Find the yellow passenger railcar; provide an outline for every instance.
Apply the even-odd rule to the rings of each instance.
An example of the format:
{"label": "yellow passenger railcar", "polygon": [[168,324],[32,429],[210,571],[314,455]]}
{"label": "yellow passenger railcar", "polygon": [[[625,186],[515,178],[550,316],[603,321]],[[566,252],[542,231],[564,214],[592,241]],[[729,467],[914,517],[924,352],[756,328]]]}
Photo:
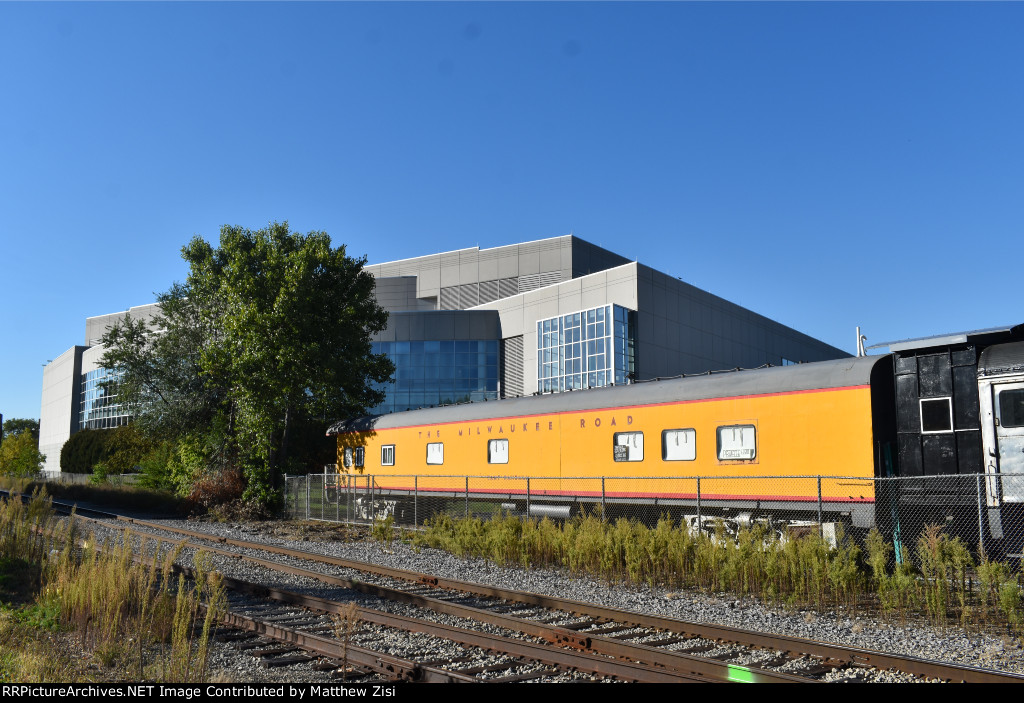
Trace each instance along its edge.
{"label": "yellow passenger railcar", "polygon": [[522,509],[528,477],[532,513],[544,514],[545,506],[581,506],[601,501],[605,508],[651,502],[686,515],[698,507],[707,514],[745,511],[801,517],[823,510],[861,527],[873,524],[874,490],[871,479],[883,473],[886,453],[894,440],[891,417],[893,372],[890,357],[868,357],[671,379],[616,387],[418,410],[341,422],[329,430],[338,438],[338,462],[343,471],[371,475],[378,490],[389,495],[470,493]]}

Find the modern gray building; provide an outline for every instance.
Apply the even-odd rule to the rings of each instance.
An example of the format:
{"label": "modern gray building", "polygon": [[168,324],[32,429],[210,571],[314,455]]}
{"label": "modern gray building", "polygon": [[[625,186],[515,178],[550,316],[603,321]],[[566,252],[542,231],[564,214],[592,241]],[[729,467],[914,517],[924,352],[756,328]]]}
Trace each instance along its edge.
{"label": "modern gray building", "polygon": [[[396,364],[395,380],[386,386],[387,398],[374,412],[389,412],[461,402],[482,401],[540,393],[564,392],[716,370],[788,364],[848,357],[847,353],[649,267],[569,235],[488,249],[471,248],[366,266],[376,279],[376,299],[390,314],[388,328],[374,337],[374,351],[387,354]],[[84,345],[72,347],[44,368],[39,450],[47,455],[46,470],[59,470],[59,454],[64,442],[79,429],[113,427],[128,420],[106,381],[112,377],[98,364],[104,349],[99,343],[106,328],[130,314],[134,318],[151,318],[157,311],[156,303],[87,319]]]}
{"label": "modern gray building", "polygon": [[108,328],[130,315],[134,319],[150,319],[159,311],[156,303],[131,308],[127,311],[86,318],[84,344],[72,347],[44,366],[40,426],[39,450],[46,456],[44,471],[60,471],[60,451],[70,436],[81,429],[104,429],[126,424],[128,417],[116,400],[116,386],[103,383],[113,378],[108,370],[101,366],[100,361],[105,350],[101,343],[101,338]]}
{"label": "modern gray building", "polygon": [[484,400],[625,384],[633,381],[768,364],[781,365],[846,357],[847,353],[649,267],[569,235],[488,249],[473,248],[366,266],[377,279],[377,301],[391,313],[388,328],[376,338],[375,351],[389,354],[396,364],[396,380],[387,387],[388,399],[376,411],[387,412],[454,402]]}

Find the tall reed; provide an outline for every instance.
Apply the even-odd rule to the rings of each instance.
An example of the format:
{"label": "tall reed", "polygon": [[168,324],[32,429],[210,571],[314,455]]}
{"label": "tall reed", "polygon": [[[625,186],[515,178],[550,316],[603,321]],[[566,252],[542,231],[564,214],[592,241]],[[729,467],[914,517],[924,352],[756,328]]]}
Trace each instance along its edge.
{"label": "tall reed", "polygon": [[[1021,627],[1021,600],[1017,580],[1006,566],[983,560],[976,566],[960,538],[951,539],[937,527],[928,527],[917,542],[915,566],[906,547],[900,546],[900,560],[890,569],[895,549],[876,529],[868,533],[863,549],[839,528],[833,543],[814,531],[796,535],[760,523],[733,530],[722,520],[715,521],[713,532],[697,531],[664,516],[652,527],[624,517],[610,521],[597,514],[582,515],[558,524],[548,518],[526,519],[500,514],[489,520],[439,515],[427,521],[427,529],[416,538],[421,545],[444,549],[459,555],[488,558],[502,565],[549,566],[617,581],[674,588],[695,587],[713,591],[753,595],[795,606],[822,608],[844,606],[855,609],[870,595],[884,612],[904,617],[920,608],[937,623],[944,625],[955,612],[965,624],[971,620],[975,607],[1015,628]],[[978,591],[973,590],[972,574],[978,577]]]}
{"label": "tall reed", "polygon": [[[0,501],[0,559],[15,559],[34,574],[38,605],[45,612],[59,612],[60,622],[78,631],[84,643],[103,664],[135,662],[140,678],[155,676],[174,681],[198,681],[204,679],[210,634],[226,601],[221,577],[209,568],[209,558],[199,552],[194,559],[196,577],[190,582],[173,576],[173,563],[181,555],[182,545],[147,563],[141,557],[151,550],[144,538],[134,547],[128,533],[99,545],[94,537],[80,541],[74,519],[57,520],[44,488],[36,490],[26,505],[16,496]],[[168,657],[161,663],[159,672],[145,672],[144,659],[150,646],[170,644]]]}

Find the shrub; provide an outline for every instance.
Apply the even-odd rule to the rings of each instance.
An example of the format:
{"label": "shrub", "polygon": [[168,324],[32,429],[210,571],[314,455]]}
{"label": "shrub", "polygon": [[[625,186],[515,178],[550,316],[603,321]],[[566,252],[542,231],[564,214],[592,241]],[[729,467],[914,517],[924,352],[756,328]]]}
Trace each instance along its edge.
{"label": "shrub", "polygon": [[110,430],[98,430],[84,429],[71,436],[62,447],[60,461],[61,471],[68,473],[92,473],[94,466],[107,458],[109,452],[107,446]]}

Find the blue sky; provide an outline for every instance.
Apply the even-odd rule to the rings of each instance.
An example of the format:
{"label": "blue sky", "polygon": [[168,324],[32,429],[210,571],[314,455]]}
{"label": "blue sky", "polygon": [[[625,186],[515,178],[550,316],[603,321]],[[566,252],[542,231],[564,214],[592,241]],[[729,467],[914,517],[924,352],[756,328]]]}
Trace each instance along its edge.
{"label": "blue sky", "polygon": [[288,220],[297,231],[322,230],[370,263],[479,245],[485,247],[574,233],[852,352],[856,324],[875,342],[1024,322],[1020,291],[1024,202],[1024,3],[179,3],[4,3],[0,7],[0,408],[5,417],[39,417],[42,365],[83,339],[85,318],[145,303],[187,274],[178,251],[194,234],[215,241],[222,223],[258,228],[273,220]]}

